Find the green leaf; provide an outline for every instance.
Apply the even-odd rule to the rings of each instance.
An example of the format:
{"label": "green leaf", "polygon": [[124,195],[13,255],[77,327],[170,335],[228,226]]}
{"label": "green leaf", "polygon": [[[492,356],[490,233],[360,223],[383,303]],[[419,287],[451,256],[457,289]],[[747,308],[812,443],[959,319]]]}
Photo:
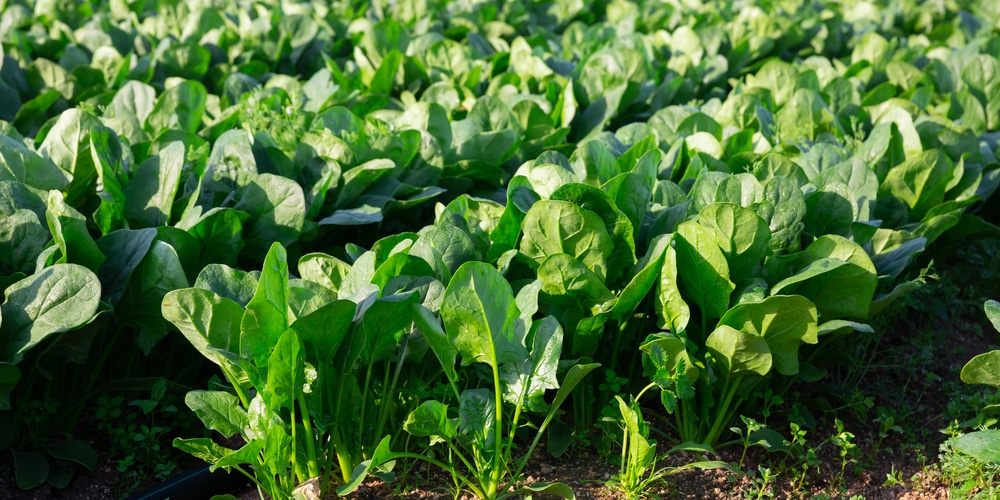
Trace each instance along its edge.
{"label": "green leaf", "polygon": [[519,314],[510,285],[493,266],[479,262],[468,262],[458,269],[447,287],[441,307],[441,314],[446,331],[462,357],[463,366],[480,361],[496,368],[503,363],[519,361],[527,355],[523,338],[518,338],[515,333],[514,324]]}
{"label": "green leaf", "polygon": [[728,376],[743,375],[752,373],[763,376],[771,370],[772,364],[772,356],[767,340],[759,336],[737,330],[727,325],[719,325],[706,340],[706,346],[720,365],[720,371]]}
{"label": "green leaf", "polygon": [[707,207],[699,214],[698,223],[707,228],[714,229],[715,241],[724,254],[729,267],[731,277],[741,281],[749,279],[757,275],[764,259],[770,252],[769,248],[771,233],[766,222],[751,210],[729,203],[715,203]]}
{"label": "green leaf", "polygon": [[289,278],[287,264],[287,253],[280,243],[275,242],[266,256],[256,293],[247,306],[241,322],[241,354],[254,360],[258,366],[266,366],[271,350],[289,327],[288,308],[288,288]]}
{"label": "green leaf", "polygon": [[1000,303],[995,300],[987,300],[984,304],[984,310],[987,317],[995,329],[1000,333]]}
{"label": "green leaf", "polygon": [[349,481],[336,489],[336,494],[342,496],[347,495],[356,490],[362,483],[372,469],[381,465],[392,459],[392,456],[389,445],[391,436],[386,436],[380,441],[378,445],[372,453],[370,459],[362,462],[356,466],[352,473]]}
{"label": "green leaf", "polygon": [[221,367],[223,360],[214,349],[234,353],[240,353],[240,327],[244,314],[244,309],[240,304],[211,291],[198,288],[187,288],[168,292],[164,297],[161,310],[164,318],[172,323],[202,355]]}
{"label": "green leaf", "polygon": [[594,314],[608,311],[616,298],[599,277],[580,262],[569,255],[560,253],[552,255],[545,259],[539,267],[537,272],[538,278],[542,283],[541,291],[556,300],[574,299],[586,310]]}
{"label": "green leaf", "polygon": [[47,202],[46,220],[54,241],[62,254],[60,261],[83,265],[92,271],[98,271],[106,259],[105,255],[91,237],[88,230],[85,217],[65,202],[61,193],[57,191],[50,191]]}
{"label": "green leaf", "polygon": [[68,203],[75,204],[93,189],[93,182],[98,176],[89,150],[91,130],[102,126],[101,122],[94,116],[79,109],[73,108],[62,113],[47,134],[38,149],[40,155],[48,159],[67,174],[72,179],[63,192]]}
{"label": "green leaf", "polygon": [[563,329],[551,315],[546,317],[533,323],[529,337],[532,341],[532,346],[528,357],[519,362],[505,364],[500,367],[500,376],[502,381],[504,400],[515,405],[521,405],[526,411],[544,412],[547,408],[544,398],[545,390],[559,388],[556,376],[563,343]]}
{"label": "green leaf", "polygon": [[838,236],[826,235],[817,239],[804,251],[783,259],[772,259],[767,263],[766,276],[768,280],[774,282],[776,277],[789,276],[774,283],[771,288],[771,295],[783,294],[788,295],[795,294],[804,296],[814,303],[824,321],[845,317],[867,319],[878,281],[875,267],[865,251],[855,243]]}
{"label": "green leaf", "polygon": [[940,150],[932,149],[910,157],[901,164],[891,169],[882,182],[879,191],[879,198],[886,196],[895,196],[909,208],[909,217],[911,221],[919,221],[933,207],[943,202],[948,185],[952,181],[953,165],[950,159]]}
{"label": "green leaf", "polygon": [[0,411],[6,411],[11,409],[10,398],[11,393],[21,380],[21,372],[17,367],[10,363],[4,362],[0,362]]}
{"label": "green leaf", "polygon": [[208,290],[233,301],[244,307],[249,303],[256,291],[258,284],[257,274],[234,269],[224,264],[209,264],[201,269],[193,287]]}
{"label": "green leaf", "polygon": [[179,257],[174,247],[161,241],[155,241],[132,277],[131,282],[120,303],[121,311],[119,315],[122,322],[133,327],[138,333],[136,341],[145,355],[149,355],[153,346],[168,334],[167,324],[162,317],[161,304],[166,293],[175,290],[188,287],[188,282]]}
{"label": "green leaf", "polygon": [[299,260],[298,265],[298,271],[301,277],[322,285],[334,292],[338,291],[344,279],[348,273],[351,267],[349,264],[329,255],[321,253],[313,253],[302,256]]}
{"label": "green leaf", "polygon": [[403,424],[403,429],[414,436],[431,438],[431,445],[440,442],[452,440],[458,434],[458,420],[447,418],[448,406],[435,400],[430,400],[423,403],[410,413]]}
{"label": "green leaf", "polygon": [[961,380],[966,383],[973,384],[982,384],[1000,388],[1000,351],[995,350],[986,353],[980,354],[972,358],[961,370]]}
{"label": "green leaf", "polygon": [[523,486],[506,494],[496,497],[499,499],[517,496],[524,496],[530,498],[532,493],[540,493],[555,496],[566,499],[573,500],[576,498],[572,488],[565,484],[559,483],[540,482],[529,485]]}
{"label": "green leaf", "polygon": [[0,180],[22,182],[34,188],[44,190],[60,190],[66,188],[72,179],[70,173],[63,170],[25,146],[24,144],[10,137],[0,134]]}
{"label": "green leaf", "polygon": [[410,306],[420,301],[419,293],[409,293],[389,296],[376,299],[366,311],[355,329],[354,335],[359,335],[363,337],[363,347],[360,354],[362,362],[368,365],[394,353],[403,335],[412,323],[411,310]]}
{"label": "green leaf", "polygon": [[248,417],[246,411],[240,407],[238,398],[228,392],[218,391],[205,391],[196,390],[188,392],[185,396],[185,403],[191,410],[195,412],[207,429],[217,431],[228,438],[238,434],[242,435],[248,424]]}
{"label": "green leaf", "polygon": [[97,454],[93,448],[84,441],[72,439],[65,439],[46,447],[46,451],[54,457],[59,459],[73,462],[91,471],[96,468],[98,460]]}
{"label": "green leaf", "polygon": [[114,231],[98,239],[96,243],[100,251],[108,257],[101,266],[98,272],[103,289],[102,294],[102,300],[111,304],[115,305],[124,294],[135,270],[141,264],[157,235],[157,230],[152,228],[134,230],[124,229]]}
{"label": "green leaf", "polygon": [[679,225],[674,238],[677,261],[678,275],[686,293],[701,310],[705,318],[720,318],[729,307],[730,297],[736,286],[729,280],[729,267],[724,254],[717,243],[713,231],[693,221],[687,221]]}
{"label": "green leaf", "polygon": [[96,275],[84,267],[76,264],[56,264],[9,286],[5,291],[5,300],[0,307],[0,315],[3,319],[0,329],[0,344],[3,348],[0,359],[14,364],[18,363],[26,352],[50,335],[75,329],[89,322],[95,315],[100,299],[101,287]]}
{"label": "green leaf", "polygon": [[607,275],[609,259],[613,249],[613,244],[602,220],[592,212],[572,203],[563,201],[543,200],[534,204],[527,213],[522,224],[523,235],[519,251],[541,264],[546,257],[560,253],[571,255],[604,280]]}
{"label": "green leaf", "polygon": [[774,367],[783,375],[793,375],[799,372],[798,349],[800,343],[817,344],[817,308],[806,298],[799,296],[772,296],[760,302],[741,303],[730,309],[719,321],[719,325],[727,325],[743,332],[763,337],[766,341],[771,354]]}
{"label": "green leaf", "polygon": [[164,91],[156,101],[145,122],[144,129],[154,137],[166,129],[179,129],[192,134],[197,133],[201,127],[202,119],[205,113],[208,93],[203,84],[197,81],[187,80]]}
{"label": "green leaf", "polygon": [[132,179],[123,189],[125,200],[125,213],[131,227],[137,228],[146,227],[155,227],[168,224],[171,216],[171,209],[180,181],[181,175],[185,162],[185,148],[182,142],[174,142],[159,151],[159,155],[151,158],[139,166]]}
{"label": "green leaf", "polygon": [[455,367],[459,352],[457,348],[450,341],[438,318],[421,304],[412,304],[414,322],[427,341],[432,351],[439,361],[449,381],[453,384],[457,382],[458,376]]}
{"label": "green leaf", "polygon": [[288,329],[279,337],[267,362],[267,381],[263,393],[268,408],[275,412],[279,408],[294,409],[295,399],[301,396],[305,380],[304,367],[304,357],[302,351],[302,343],[294,329]]}
{"label": "green leaf", "polygon": [[37,214],[30,210],[24,209],[17,209],[14,213],[4,215],[5,220],[0,225],[0,276],[9,276],[15,273],[32,273],[36,266],[36,261],[38,257],[48,245],[51,239],[51,234],[39,218]]}
{"label": "green leaf", "polygon": [[335,300],[304,316],[298,317],[290,328],[296,332],[304,344],[307,351],[307,360],[317,366],[332,360],[338,349],[351,327],[357,305],[347,300]]}
{"label": "green leaf", "polygon": [[34,488],[43,484],[50,473],[50,465],[46,457],[41,452],[27,451],[22,451],[15,449],[11,449],[14,459],[14,470],[15,480],[18,487],[23,490],[29,490]]}
{"label": "green leaf", "polygon": [[1000,430],[993,429],[974,432],[955,437],[948,441],[955,450],[983,461],[991,462],[995,464],[1000,462]]}
{"label": "green leaf", "polygon": [[304,193],[301,186],[294,180],[271,174],[261,174],[252,178],[239,192],[239,201],[234,208],[248,213],[250,217],[243,227],[246,249],[254,255],[264,254],[270,245],[276,242],[286,246],[291,245],[298,240],[305,223],[306,206]]}
{"label": "green leaf", "polygon": [[460,436],[470,448],[483,450],[488,454],[492,451],[494,442],[500,429],[495,429],[497,412],[501,410],[496,407],[496,401],[493,392],[488,389],[469,389],[461,392],[459,408],[459,422],[458,431]]}

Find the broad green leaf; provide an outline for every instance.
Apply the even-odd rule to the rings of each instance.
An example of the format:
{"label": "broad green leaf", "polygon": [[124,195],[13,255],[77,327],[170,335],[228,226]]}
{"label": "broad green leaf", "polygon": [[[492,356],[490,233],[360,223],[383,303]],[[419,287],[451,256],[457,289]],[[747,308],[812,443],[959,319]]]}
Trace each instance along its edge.
{"label": "broad green leaf", "polygon": [[941,150],[928,150],[908,158],[901,164],[890,170],[880,186],[879,197],[894,196],[904,203],[909,208],[911,221],[921,220],[928,210],[944,201],[945,192],[953,174],[953,164]]}
{"label": "broad green leaf", "polygon": [[48,159],[67,174],[71,179],[70,184],[63,189],[69,203],[74,204],[81,200],[85,194],[93,188],[93,181],[98,177],[90,150],[90,131],[101,126],[100,121],[92,115],[79,109],[73,108],[62,113],[38,148],[39,155]]}
{"label": "broad green leaf", "polygon": [[502,364],[521,360],[528,355],[524,345],[524,339],[516,337],[514,325],[519,314],[510,285],[493,266],[479,262],[468,262],[458,269],[447,287],[441,307],[441,313],[446,332],[461,355],[464,366],[479,361],[497,368]]}
{"label": "broad green leaf", "polygon": [[968,433],[954,438],[948,441],[955,450],[987,462],[1000,463],[1000,430],[991,429]]}
{"label": "broad green leaf", "polygon": [[95,315],[100,300],[101,286],[95,274],[83,266],[72,264],[56,264],[11,285],[4,292],[5,300],[0,307],[0,346],[4,347],[0,355],[4,361],[17,364],[26,352],[50,335],[75,329],[89,322]]}
{"label": "broad green leaf", "polygon": [[148,228],[135,230],[125,229],[114,231],[98,239],[96,243],[100,250],[107,258],[100,267],[98,274],[101,280],[102,288],[102,301],[115,305],[125,292],[134,271],[140,264],[145,257],[157,235],[156,229]]}
{"label": "broad green leaf", "polygon": [[287,254],[283,246],[277,242],[272,245],[264,261],[262,271],[255,294],[247,306],[241,322],[241,354],[256,361],[259,366],[266,366],[269,353],[289,326],[288,309],[288,286],[289,278],[287,264]]}
{"label": "broad green leaf", "polygon": [[339,290],[341,284],[351,268],[349,264],[329,255],[321,253],[311,253],[300,257],[298,264],[298,271],[301,277],[322,285],[335,292]]}
{"label": "broad green leaf", "polygon": [[55,189],[60,190],[66,188],[72,178],[71,173],[63,170],[14,139],[5,135],[0,135],[0,180],[22,182],[36,189],[49,190]]}
{"label": "broad green leaf", "polygon": [[8,276],[18,272],[28,274],[34,271],[37,258],[48,245],[51,240],[51,234],[34,211],[23,209],[18,209],[12,214],[5,214],[3,222],[0,226],[0,276]]}
{"label": "broad green leaf", "polygon": [[423,403],[409,414],[403,424],[403,429],[410,434],[419,437],[431,437],[431,445],[441,442],[454,439],[458,431],[458,420],[450,419],[447,414],[448,406],[435,400],[430,400]]}
{"label": "broad green leaf", "polygon": [[125,214],[132,228],[155,227],[168,224],[171,217],[171,208],[180,183],[181,174],[185,163],[185,149],[183,143],[174,142],[160,151],[158,156],[154,156],[137,168],[132,180],[123,190],[125,198]]}
{"label": "broad green leaf", "polygon": [[211,291],[198,288],[187,288],[169,292],[165,295],[161,306],[164,319],[170,321],[200,353],[215,364],[222,366],[223,360],[216,350],[237,353],[241,352],[240,345],[240,325],[245,311],[240,304]]}
{"label": "broad green leaf", "polygon": [[504,400],[514,405],[521,406],[527,411],[544,412],[547,408],[544,398],[545,390],[558,388],[557,371],[563,343],[563,334],[561,326],[551,315],[533,323],[529,337],[532,343],[531,350],[526,358],[518,362],[505,364],[500,367],[500,376],[502,383]]}
{"label": "broad green leaf", "polygon": [[267,381],[263,391],[264,398],[269,408],[276,412],[278,408],[286,408],[293,411],[296,397],[301,396],[305,382],[304,363],[304,355],[301,341],[294,329],[287,329],[277,340],[267,362]]}
{"label": "broad green leaf", "polygon": [[245,307],[253,297],[258,285],[258,279],[255,274],[246,272],[221,264],[209,264],[201,269],[193,287],[207,290],[238,303],[241,307]]}
{"label": "broad green leaf", "polygon": [[64,439],[46,447],[46,451],[54,457],[61,460],[70,461],[91,471],[96,468],[98,460],[97,452],[86,442],[75,439]]}
{"label": "broad green leaf", "polygon": [[120,303],[121,310],[120,319],[124,324],[132,326],[138,334],[135,340],[144,354],[148,355],[155,344],[168,334],[168,327],[162,316],[161,304],[166,293],[189,286],[182,264],[174,247],[161,241],[154,241],[152,245],[133,275]]}
{"label": "broad green leaf", "polygon": [[197,81],[188,80],[166,90],[160,95],[145,121],[144,129],[150,134],[155,136],[167,129],[179,129],[194,134],[201,128],[202,120],[205,113],[208,93],[203,84]]}
{"label": "broad green leaf", "polygon": [[730,296],[736,287],[729,279],[729,267],[724,254],[717,243],[713,231],[693,221],[681,223],[674,237],[678,275],[686,295],[700,308],[704,317],[713,319],[721,317],[729,309]]}
{"label": "broad green leaf", "polygon": [[706,228],[713,229],[717,244],[725,256],[730,270],[730,276],[740,281],[749,279],[757,275],[764,259],[768,255],[771,234],[766,222],[749,209],[729,203],[717,203],[707,206],[698,217],[698,223]]}
{"label": "broad green leaf", "polygon": [[107,258],[92,238],[87,227],[85,217],[65,202],[61,193],[57,191],[50,191],[47,202],[48,206],[46,214],[49,230],[62,255],[59,262],[67,262],[82,265],[94,272],[99,270],[102,264]]}
{"label": "broad green leaf", "polygon": [[855,243],[838,236],[826,235],[817,239],[804,251],[786,258],[768,260],[766,278],[773,283],[771,295],[803,295],[814,303],[824,321],[840,318],[867,318],[878,282],[875,267],[865,251]]}
{"label": "broad green leaf", "polygon": [[0,411],[6,411],[11,410],[10,397],[12,392],[22,378],[21,372],[17,367],[10,363],[6,362],[0,362]]}
{"label": "broad green leaf", "polygon": [[961,378],[963,382],[971,384],[982,384],[994,387],[1000,387],[1000,351],[995,350],[986,353],[980,354],[972,358],[961,370]]}
{"label": "broad green leaf", "polygon": [[817,309],[806,297],[794,296],[772,296],[760,302],[741,303],[730,309],[719,321],[719,325],[727,325],[742,332],[762,337],[767,341],[775,370],[784,375],[793,375],[799,372],[798,349],[800,343],[814,344],[818,342],[817,333]]}
{"label": "broad green leaf", "polygon": [[720,366],[720,371],[728,376],[735,376],[753,374],[764,376],[769,372],[772,366],[772,356],[768,343],[763,337],[740,331],[724,324],[718,326],[706,340],[706,346]]}
{"label": "broad green leaf", "polygon": [[248,425],[248,418],[246,412],[240,405],[237,397],[227,392],[219,391],[207,391],[196,390],[188,392],[185,396],[185,404],[196,413],[207,429],[217,431],[227,438],[242,433],[244,428]]}
{"label": "broad green leaf", "polygon": [[250,218],[243,226],[244,240],[246,244],[246,249],[254,255],[264,254],[270,245],[275,242],[290,246],[298,240],[304,225],[306,208],[304,192],[298,183],[290,179],[270,174],[259,174],[240,190],[239,201],[234,208],[250,214]]}
{"label": "broad green leaf", "polygon": [[308,361],[316,365],[327,363],[333,358],[348,332],[351,326],[356,310],[356,304],[347,300],[335,300],[306,315],[297,318],[290,328],[296,332],[306,348]]}
{"label": "broad green leaf", "polygon": [[657,316],[657,327],[669,330],[676,334],[685,330],[690,319],[690,309],[681,294],[678,284],[678,255],[672,243],[674,237],[664,235],[655,240],[652,248],[661,248],[663,253],[663,260],[659,272],[659,277],[655,292],[655,298],[654,306]]}
{"label": "broad green leaf", "polygon": [[494,441],[498,438],[497,434],[502,429],[496,429],[496,415],[500,409],[496,407],[496,402],[493,392],[488,389],[469,389],[462,392],[459,405],[459,420],[458,431],[460,436],[471,449],[492,450]]}
{"label": "broad green leaf", "polygon": [[602,220],[595,214],[572,203],[561,201],[544,200],[535,203],[527,213],[522,224],[523,235],[520,247],[522,253],[540,263],[548,256],[564,252],[574,257],[603,279],[607,275],[609,259],[613,250],[613,244]]}
{"label": "broad green leaf", "polygon": [[40,452],[32,451],[22,451],[12,447],[11,451],[14,458],[14,470],[15,480],[18,487],[23,490],[29,490],[37,487],[44,483],[50,472],[50,465],[45,455]]}
{"label": "broad green leaf", "polygon": [[993,300],[987,300],[984,304],[984,310],[987,317],[995,329],[1000,333],[1000,302]]}
{"label": "broad green leaf", "polygon": [[538,278],[542,283],[542,292],[558,301],[563,301],[568,298],[576,301],[593,314],[607,312],[615,297],[599,277],[580,262],[568,254],[555,254],[546,258],[538,268]]}
{"label": "broad green leaf", "polygon": [[352,335],[364,337],[364,342],[360,357],[362,363],[369,365],[382,358],[393,354],[402,338],[413,321],[411,314],[411,306],[419,301],[420,297],[415,292],[376,299],[365,312]]}

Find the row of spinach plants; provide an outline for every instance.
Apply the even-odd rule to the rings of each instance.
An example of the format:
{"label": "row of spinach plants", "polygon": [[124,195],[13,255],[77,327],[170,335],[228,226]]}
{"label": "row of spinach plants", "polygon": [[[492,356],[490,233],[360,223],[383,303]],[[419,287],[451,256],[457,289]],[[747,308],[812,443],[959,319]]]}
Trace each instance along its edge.
{"label": "row of spinach plants", "polygon": [[[978,18],[951,9],[870,7],[890,15],[882,25],[832,6],[762,5],[751,8],[638,2],[472,5],[312,3],[223,7],[187,2],[67,5],[4,3],[2,85],[5,95],[0,153],[4,212],[0,390],[20,485],[68,484],[74,465],[93,466],[93,453],[82,440],[51,440],[74,426],[93,395],[148,375],[182,380],[181,391],[204,382],[171,366],[188,348],[167,333],[176,328],[227,376],[231,389],[191,393],[190,404],[212,430],[241,435],[248,445],[235,454],[198,439],[179,445],[226,468],[250,465],[263,489],[280,497],[304,479],[320,476],[353,485],[355,467],[410,453],[405,435],[430,436],[464,459],[449,468],[461,486],[487,498],[512,492],[521,477],[510,454],[524,418],[555,429],[564,447],[574,429],[553,414],[586,372],[600,363],[607,377],[586,381],[570,396],[575,431],[591,428],[619,392],[639,394],[644,376],[654,382],[679,440],[715,445],[754,388],[783,390],[796,379],[822,378],[823,345],[836,336],[866,330],[867,318],[915,285],[903,273],[929,244],[995,230],[967,211],[995,191],[1000,55],[988,3],[972,4]],[[168,359],[156,372],[122,368],[122,361],[152,354]],[[424,227],[420,209],[441,198],[434,224]],[[275,241],[300,259],[296,278]],[[441,370],[416,362],[431,352],[441,363]],[[541,398],[562,381],[555,402]],[[620,392],[607,376],[631,382]]]}

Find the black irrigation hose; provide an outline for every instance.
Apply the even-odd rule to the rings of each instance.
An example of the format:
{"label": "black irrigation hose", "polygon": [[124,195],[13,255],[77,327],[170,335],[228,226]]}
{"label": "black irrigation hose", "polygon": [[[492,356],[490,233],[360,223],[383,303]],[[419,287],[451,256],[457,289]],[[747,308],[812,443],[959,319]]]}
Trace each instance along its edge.
{"label": "black irrigation hose", "polygon": [[250,481],[245,476],[236,471],[228,473],[222,469],[209,473],[209,466],[206,464],[195,467],[141,492],[132,495],[126,500],[207,500],[216,495],[236,492],[247,487]]}

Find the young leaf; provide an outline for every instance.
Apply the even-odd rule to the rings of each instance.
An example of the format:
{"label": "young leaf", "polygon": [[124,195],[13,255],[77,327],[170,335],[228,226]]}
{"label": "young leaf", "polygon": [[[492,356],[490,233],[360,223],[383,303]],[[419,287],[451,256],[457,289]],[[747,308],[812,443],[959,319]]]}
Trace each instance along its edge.
{"label": "young leaf", "polygon": [[551,315],[533,323],[531,332],[532,346],[529,356],[520,362],[504,364],[500,368],[500,376],[503,383],[503,399],[510,403],[523,406],[527,411],[544,412],[547,408],[543,397],[546,390],[559,388],[556,372],[562,350],[563,336],[561,325]]}
{"label": "young leaf", "polygon": [[244,429],[248,424],[248,419],[246,411],[240,407],[237,397],[227,392],[219,391],[202,391],[197,390],[188,392],[185,396],[185,403],[191,410],[195,412],[207,429],[217,431],[226,437],[231,437],[237,434],[242,434]]}

